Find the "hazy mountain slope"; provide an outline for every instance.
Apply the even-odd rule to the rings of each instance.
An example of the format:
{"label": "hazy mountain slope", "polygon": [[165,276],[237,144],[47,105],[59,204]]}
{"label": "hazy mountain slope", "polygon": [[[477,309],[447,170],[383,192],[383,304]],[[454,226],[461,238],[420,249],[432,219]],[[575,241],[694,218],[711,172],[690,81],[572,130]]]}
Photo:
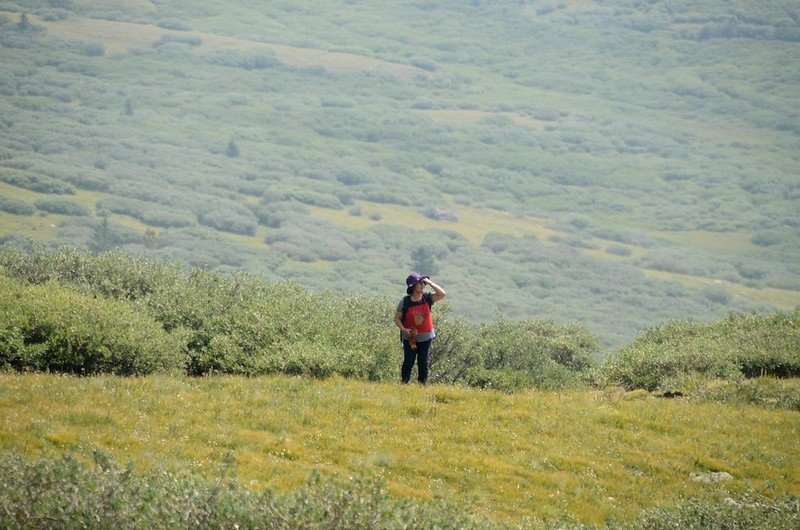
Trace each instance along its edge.
{"label": "hazy mountain slope", "polygon": [[[378,2],[209,2],[72,2],[0,2],[7,21],[2,25],[0,127],[0,232],[102,249],[113,245],[189,263],[259,271],[273,277],[292,277],[312,287],[400,294],[408,268],[426,266],[449,288],[452,309],[477,319],[539,315],[585,323],[609,345],[629,339],[635,330],[671,317],[711,320],[733,309],[788,309],[800,303],[800,186],[798,156],[799,7],[793,2],[533,2],[407,2],[388,8]],[[414,259],[420,246],[432,257],[426,264]],[[32,27],[20,28],[19,11],[27,11]]]}

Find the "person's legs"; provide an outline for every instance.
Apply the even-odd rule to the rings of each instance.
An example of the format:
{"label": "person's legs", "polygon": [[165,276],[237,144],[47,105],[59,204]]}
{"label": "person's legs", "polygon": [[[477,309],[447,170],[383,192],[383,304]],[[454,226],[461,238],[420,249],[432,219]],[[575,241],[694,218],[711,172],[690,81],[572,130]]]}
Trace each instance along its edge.
{"label": "person's legs", "polygon": [[403,383],[407,383],[410,381],[411,373],[416,357],[417,352],[411,349],[410,344],[408,340],[402,340],[404,355],[404,360],[401,369],[401,377]]}
{"label": "person's legs", "polygon": [[417,351],[418,379],[421,384],[426,384],[429,373],[429,353],[432,342],[432,339],[427,341],[417,343]]}

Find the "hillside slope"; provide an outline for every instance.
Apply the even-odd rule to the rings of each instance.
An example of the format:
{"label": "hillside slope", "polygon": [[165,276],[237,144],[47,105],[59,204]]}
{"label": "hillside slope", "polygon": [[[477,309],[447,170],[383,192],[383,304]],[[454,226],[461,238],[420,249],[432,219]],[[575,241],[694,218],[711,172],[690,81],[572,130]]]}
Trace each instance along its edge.
{"label": "hillside slope", "polygon": [[[794,2],[656,2],[643,6],[626,2],[586,2],[417,2],[386,8],[368,3],[317,2],[311,7],[289,4],[265,8],[258,2],[152,3],[32,1],[0,4],[3,13],[0,145],[0,234],[11,244],[26,236],[96,250],[115,247],[194,265],[260,272],[271,278],[292,278],[309,287],[400,295],[407,270],[423,267],[449,289],[453,310],[479,321],[537,315],[586,324],[611,348],[631,339],[639,329],[670,318],[715,319],[732,310],[788,310],[800,304],[797,95],[798,9]],[[27,27],[20,24],[20,9],[27,11]]]}

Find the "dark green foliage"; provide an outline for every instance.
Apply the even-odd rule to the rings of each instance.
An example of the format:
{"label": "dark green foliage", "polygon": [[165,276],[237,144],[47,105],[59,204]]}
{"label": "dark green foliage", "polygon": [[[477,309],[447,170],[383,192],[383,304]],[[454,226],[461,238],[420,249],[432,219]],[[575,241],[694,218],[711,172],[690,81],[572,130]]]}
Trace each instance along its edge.
{"label": "dark green foliage", "polygon": [[531,387],[556,389],[581,384],[581,375],[594,365],[594,358],[599,352],[597,340],[579,325],[559,326],[549,320],[497,321],[474,326],[457,319],[452,321],[445,320],[439,327],[441,336],[435,340],[431,353],[432,380],[512,391]]}
{"label": "dark green foliage", "polygon": [[[33,299],[14,303],[21,295],[7,294],[8,327],[27,331],[8,335],[7,364],[18,369],[48,369],[61,371],[126,373],[132,370],[126,363],[130,346],[123,341],[135,337],[135,330],[124,334],[125,326],[159,326],[140,347],[159,350],[173,360],[178,349],[187,352],[181,363],[190,375],[221,373],[252,375],[279,373],[324,377],[335,375],[373,380],[396,380],[400,359],[400,344],[392,320],[395,305],[381,298],[335,292],[311,293],[292,282],[271,283],[257,277],[240,273],[230,276],[199,269],[184,270],[176,266],[128,257],[120,253],[84,254],[69,250],[50,252],[34,249],[23,251],[10,248],[0,252],[0,264],[8,275],[35,285],[20,284],[6,278],[17,294],[25,290],[37,290]],[[448,320],[447,306],[437,307],[437,325],[440,331],[432,352],[433,380],[513,390],[530,387],[563,388],[579,383],[581,374],[591,368],[598,341],[579,326],[558,326],[551,321],[496,322],[473,327],[458,319]],[[29,352],[46,345],[46,355],[40,358]],[[88,352],[76,350],[78,337],[90,348]],[[31,320],[37,306],[42,303],[40,320]],[[75,321],[90,312],[98,313],[87,321]],[[118,317],[123,319],[118,330],[112,325]],[[104,351],[102,360],[90,357]]]}
{"label": "dark green foliage", "polygon": [[24,32],[30,31],[34,26],[30,23],[29,16],[24,12],[20,14],[19,20],[16,26],[17,31]]}
{"label": "dark green foliage", "polygon": [[437,275],[439,272],[439,267],[437,264],[437,255],[436,248],[432,246],[423,246],[425,245],[416,247],[411,253],[410,258],[410,268],[415,271],[421,271],[421,273],[428,275]]}
{"label": "dark green foliage", "polygon": [[27,285],[0,275],[0,365],[22,371],[44,371],[88,375],[100,373],[135,375],[182,370],[185,363],[181,331],[169,334],[148,314],[127,303],[76,292],[54,282],[38,285]]}
{"label": "dark green foliage", "polygon": [[667,530],[679,528],[700,528],[708,530],[721,530],[738,528],[756,530],[767,530],[797,528],[800,524],[800,499],[787,495],[771,498],[753,493],[722,498],[714,502],[690,498],[686,499],[676,507],[655,508],[646,510],[640,518],[632,524],[609,525],[614,528],[657,530]]}
{"label": "dark green foliage", "polygon": [[0,506],[3,510],[3,528],[14,529],[82,528],[153,529],[236,528],[263,529],[324,528],[368,528],[372,529],[419,528],[462,529],[491,527],[486,523],[470,518],[463,508],[441,501],[411,501],[391,498],[382,479],[356,477],[346,480],[312,474],[307,483],[291,494],[279,495],[269,490],[256,492],[240,484],[225,468],[216,480],[187,473],[177,473],[158,470],[140,474],[130,465],[122,469],[103,453],[96,452],[88,465],[69,455],[59,459],[28,462],[15,455],[0,455]]}
{"label": "dark green foliage", "polygon": [[247,235],[254,235],[257,227],[257,220],[251,211],[246,209],[242,206],[233,206],[230,208],[215,205],[198,217],[201,224],[214,228],[221,231]]}
{"label": "dark green foliage", "polygon": [[35,208],[27,202],[21,199],[0,195],[0,211],[10,213],[15,215],[28,216],[35,214]]}
{"label": "dark green foliage", "polygon": [[26,189],[42,193],[66,195],[74,195],[76,191],[72,185],[61,180],[41,175],[18,172],[1,172],[0,177],[1,181]]}
{"label": "dark green foliage", "polygon": [[81,217],[90,215],[90,210],[83,205],[72,200],[55,198],[53,199],[41,199],[35,202],[35,205],[38,210],[49,213]]}
{"label": "dark green foliage", "polygon": [[231,138],[226,148],[225,153],[229,158],[235,158],[239,156],[239,149],[234,139]]}
{"label": "dark green foliage", "polygon": [[695,375],[725,379],[769,375],[779,377],[796,377],[800,375],[800,309],[793,312],[769,315],[733,314],[726,319],[708,325],[686,321],[675,321],[650,329],[638,337],[635,342],[610,355],[600,369],[604,381],[631,389],[642,388],[649,390],[663,389],[670,390],[670,385],[680,384],[681,379]]}

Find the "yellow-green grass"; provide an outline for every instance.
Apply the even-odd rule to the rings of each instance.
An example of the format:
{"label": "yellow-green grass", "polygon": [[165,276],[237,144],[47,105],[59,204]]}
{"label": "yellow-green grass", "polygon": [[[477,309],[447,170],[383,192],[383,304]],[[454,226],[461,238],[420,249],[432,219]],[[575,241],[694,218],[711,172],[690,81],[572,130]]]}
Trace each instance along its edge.
{"label": "yellow-green grass", "polygon": [[533,118],[516,113],[510,112],[488,112],[479,110],[465,109],[438,109],[422,111],[435,122],[461,124],[478,122],[481,120],[493,117],[505,117],[520,125],[532,127],[538,129],[543,129],[549,122]]}
{"label": "yellow-green grass", "polygon": [[[83,455],[100,448],[120,462],[145,470],[154,465],[172,470],[193,470],[211,477],[218,474],[231,454],[235,460],[235,472],[242,485],[256,489],[267,487],[286,492],[303,483],[314,469],[342,476],[379,474],[385,478],[392,495],[421,498],[442,497],[468,506],[471,511],[504,522],[571,518],[586,523],[600,524],[612,518],[632,520],[643,508],[678,503],[681,496],[705,497],[754,491],[769,495],[800,495],[800,421],[796,412],[658,399],[641,393],[575,391],[564,393],[530,391],[513,395],[454,387],[367,383],[337,378],[321,381],[282,377],[256,378],[217,377],[197,379],[161,376],[134,378],[2,374],[0,378],[0,450],[21,453],[29,458],[54,457],[67,452]],[[705,484],[691,477],[712,471],[728,471],[734,478],[721,484]]]}
{"label": "yellow-green grass", "polygon": [[21,234],[34,239],[40,239],[45,240],[54,238],[56,234],[57,225],[64,216],[49,214],[45,216],[34,215],[32,216],[21,216],[0,212],[0,234],[4,235],[13,233],[16,234]]}
{"label": "yellow-green grass", "polygon": [[[50,239],[55,238],[59,223],[70,218],[69,216],[54,214],[23,216],[0,212],[0,234],[19,233],[35,238]],[[21,199],[33,204],[38,200],[45,198],[52,198],[53,195],[24,189],[4,182],[0,182],[0,194]],[[79,203],[94,213],[97,201],[111,196],[102,192],[79,190],[73,195],[64,196],[66,199]],[[149,229],[158,235],[162,229],[154,227],[128,216],[117,214],[110,214],[108,217],[109,221],[120,224],[143,234]]]}
{"label": "yellow-green grass", "polygon": [[[242,49],[246,50],[262,48],[272,50],[281,61],[294,66],[322,66],[333,70],[354,71],[382,71],[399,78],[408,79],[426,73],[423,69],[412,66],[384,61],[348,52],[339,52],[262,42],[198,31],[175,31],[152,25],[72,16],[64,20],[46,21],[36,15],[29,15],[30,21],[47,29],[50,34],[66,39],[74,39],[100,43],[108,53],[129,53],[138,49],[150,47],[165,35],[174,35],[199,39],[198,51],[205,52],[221,49]],[[0,15],[4,15],[10,18],[19,17],[17,13],[0,11]]]}
{"label": "yellow-green grass", "polygon": [[800,291],[787,290],[771,288],[753,288],[723,280],[648,269],[642,269],[646,277],[667,281],[672,281],[695,287],[714,287],[725,290],[733,295],[750,301],[767,303],[782,311],[790,311],[800,305]]}
{"label": "yellow-green grass", "polygon": [[759,247],[753,244],[751,240],[754,234],[751,232],[729,232],[725,233],[705,231],[692,231],[672,232],[660,231],[653,234],[657,238],[666,240],[683,246],[711,250],[717,253],[733,255],[741,255],[742,251],[757,252]]}
{"label": "yellow-green grass", "polygon": [[403,226],[419,230],[429,230],[433,229],[448,230],[460,234],[474,244],[481,244],[487,234],[495,232],[516,236],[533,235],[544,241],[550,236],[561,233],[549,228],[550,220],[532,216],[518,216],[497,210],[454,205],[446,199],[441,207],[456,213],[459,221],[453,222],[432,219],[413,207],[390,204],[381,204],[364,201],[355,201],[353,206],[361,210],[361,215],[352,215],[349,210],[338,210],[320,207],[308,207],[312,215],[325,218],[339,225],[355,229],[364,229],[377,223],[369,217],[374,213],[380,214],[381,223]]}

